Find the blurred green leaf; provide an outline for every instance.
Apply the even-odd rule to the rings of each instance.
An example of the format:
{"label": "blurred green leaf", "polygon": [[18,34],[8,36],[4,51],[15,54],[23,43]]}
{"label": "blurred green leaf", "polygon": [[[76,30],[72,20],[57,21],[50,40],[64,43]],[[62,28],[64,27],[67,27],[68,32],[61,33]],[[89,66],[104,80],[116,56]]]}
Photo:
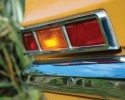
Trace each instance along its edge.
{"label": "blurred green leaf", "polygon": [[6,97],[0,97],[0,100],[12,100],[12,98]]}
{"label": "blurred green leaf", "polygon": [[9,87],[12,86],[12,83],[4,82],[0,82],[0,88],[3,87],[1,88],[5,87]]}
{"label": "blurred green leaf", "polygon": [[[23,53],[25,52],[24,47],[22,43],[20,34],[18,34],[19,29],[21,28],[19,23],[22,21],[24,8],[24,0],[0,0],[0,77],[1,75],[0,82],[0,95],[5,95],[2,97],[0,97],[0,100],[40,100],[40,95],[41,95],[38,91],[32,90],[29,91],[23,88],[23,87],[21,84],[20,77],[20,73],[23,68],[29,64],[32,58],[30,58],[24,55]],[[10,88],[11,88],[11,92],[7,90]],[[5,97],[5,96],[9,96],[10,98]]]}

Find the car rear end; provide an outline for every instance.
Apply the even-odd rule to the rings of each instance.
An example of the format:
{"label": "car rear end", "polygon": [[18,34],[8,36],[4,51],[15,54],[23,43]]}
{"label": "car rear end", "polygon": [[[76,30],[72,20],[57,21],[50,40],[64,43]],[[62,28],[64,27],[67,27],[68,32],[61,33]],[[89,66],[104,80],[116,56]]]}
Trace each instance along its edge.
{"label": "car rear end", "polygon": [[24,21],[22,22],[23,30],[21,30],[22,37],[26,50],[25,54],[34,57],[33,63],[22,72],[22,80],[25,85],[31,87],[38,89],[41,91],[43,91],[47,99],[48,100],[61,100],[65,99],[70,100],[124,100],[125,98],[124,93],[125,95],[125,39],[124,41],[125,33],[125,25],[124,16],[125,14],[124,9],[125,9],[124,5],[125,1],[123,0],[86,0],[79,0],[75,1],[71,0],[45,0],[41,1],[37,0],[26,0],[26,5]]}

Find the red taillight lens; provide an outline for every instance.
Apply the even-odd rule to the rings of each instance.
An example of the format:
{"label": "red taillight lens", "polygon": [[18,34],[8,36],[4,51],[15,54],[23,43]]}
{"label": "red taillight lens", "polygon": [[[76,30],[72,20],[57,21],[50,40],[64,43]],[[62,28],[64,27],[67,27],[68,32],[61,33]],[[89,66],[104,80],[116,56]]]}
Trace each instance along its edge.
{"label": "red taillight lens", "polygon": [[30,33],[23,33],[22,36],[25,47],[27,51],[36,50],[38,50],[38,47],[35,41],[35,39],[32,32],[28,32]]}
{"label": "red taillight lens", "polygon": [[105,41],[103,36],[98,22],[96,18],[92,18],[94,19],[91,19],[83,21],[71,23],[66,25],[67,34],[68,34],[71,44],[73,47],[89,46],[98,45],[105,44]]}
{"label": "red taillight lens", "polygon": [[68,48],[64,35],[62,30],[60,26],[55,26],[57,27],[52,27],[43,29],[36,31],[37,36],[41,47],[43,51],[44,50],[58,50],[66,48]]}

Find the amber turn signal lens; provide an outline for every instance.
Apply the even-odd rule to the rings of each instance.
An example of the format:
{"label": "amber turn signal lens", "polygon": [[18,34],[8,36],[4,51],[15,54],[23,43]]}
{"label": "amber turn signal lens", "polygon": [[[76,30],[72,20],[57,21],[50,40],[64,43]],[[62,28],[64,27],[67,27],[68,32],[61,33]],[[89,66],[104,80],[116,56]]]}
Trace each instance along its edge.
{"label": "amber turn signal lens", "polygon": [[46,28],[39,30],[36,31],[37,36],[40,43],[40,47],[41,45],[42,50],[55,50],[53,51],[60,50],[66,48],[68,48],[64,35],[61,27],[57,26],[56,27]]}

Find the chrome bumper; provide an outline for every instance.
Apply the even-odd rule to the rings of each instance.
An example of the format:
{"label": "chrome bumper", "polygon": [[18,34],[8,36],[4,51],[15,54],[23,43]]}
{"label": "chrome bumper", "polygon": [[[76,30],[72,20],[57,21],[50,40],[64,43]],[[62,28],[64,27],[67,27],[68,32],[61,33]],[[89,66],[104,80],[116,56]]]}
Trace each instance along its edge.
{"label": "chrome bumper", "polygon": [[[22,73],[22,80],[25,85],[31,87],[33,87],[42,91],[55,92],[73,93],[78,94],[86,94],[102,96],[104,98],[113,98],[125,100],[125,57],[119,57],[119,61],[117,57],[117,60],[113,58],[113,59],[108,60],[104,63],[95,62],[82,60],[78,61],[74,61],[62,63],[42,64],[40,64],[36,63],[25,69]],[[115,63],[111,63],[111,61],[113,62]],[[100,61],[102,61],[101,58]]]}

